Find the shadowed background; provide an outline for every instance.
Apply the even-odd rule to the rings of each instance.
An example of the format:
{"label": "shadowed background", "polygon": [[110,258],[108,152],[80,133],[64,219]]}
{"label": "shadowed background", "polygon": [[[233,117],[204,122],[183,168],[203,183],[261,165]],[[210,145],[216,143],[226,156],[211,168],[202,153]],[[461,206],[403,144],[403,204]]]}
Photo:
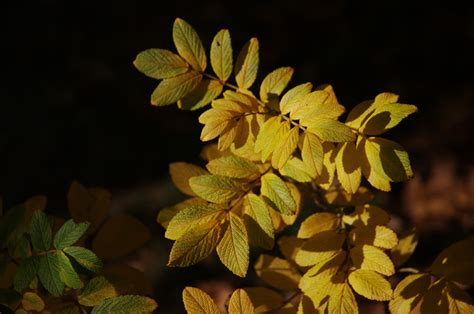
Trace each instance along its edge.
{"label": "shadowed background", "polygon": [[[393,194],[377,196],[380,204],[418,226],[424,235],[414,261],[425,262],[450,243],[472,233],[474,205],[473,119],[474,115],[474,7],[471,1],[457,1],[434,3],[387,1],[255,1],[249,2],[181,1],[173,7],[157,0],[120,2],[86,1],[73,5],[68,1],[11,2],[3,11],[2,49],[7,56],[3,59],[2,74],[4,82],[0,87],[2,127],[0,141],[2,156],[1,191],[6,207],[39,193],[47,194],[52,208],[60,211],[65,205],[65,194],[72,180],[76,179],[87,185],[107,187],[114,194],[116,211],[131,211],[143,218],[158,237],[164,232],[154,221],[159,208],[179,200],[179,195],[169,184],[168,163],[174,161],[199,162],[201,126],[197,122],[198,112],[182,112],[174,106],[156,108],[149,105],[149,97],[157,83],[134,69],[132,62],[138,52],[148,48],[173,49],[171,30],[175,17],[182,17],[195,27],[207,50],[215,33],[222,28],[230,29],[235,53],[250,37],[257,36],[261,43],[259,79],[276,67],[291,66],[296,69],[291,85],[307,82],[332,84],[341,103],[349,110],[360,101],[374,97],[378,92],[387,91],[401,95],[401,102],[418,105],[419,111],[385,136],[402,144],[410,154],[416,178],[407,184],[395,184]],[[218,278],[214,286],[238,281],[216,262],[210,261],[187,270],[164,268],[170,244],[162,238],[151,255],[149,265],[142,268],[156,274],[157,301],[167,310],[179,305],[179,294],[185,283],[192,284],[202,278]]]}

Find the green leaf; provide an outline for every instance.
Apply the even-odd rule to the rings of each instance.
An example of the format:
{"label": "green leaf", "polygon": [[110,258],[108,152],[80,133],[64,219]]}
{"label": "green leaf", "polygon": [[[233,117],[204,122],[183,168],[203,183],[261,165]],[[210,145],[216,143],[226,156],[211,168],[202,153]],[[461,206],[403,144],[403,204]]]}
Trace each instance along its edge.
{"label": "green leaf", "polygon": [[212,174],[230,177],[235,178],[252,178],[259,175],[259,170],[258,166],[254,163],[246,159],[236,156],[233,155],[229,156],[225,156],[220,158],[214,159],[209,162],[206,167]]}
{"label": "green leaf", "polygon": [[291,215],[295,213],[296,209],[296,204],[293,198],[289,189],[285,183],[281,178],[276,175],[272,173],[268,173],[261,177],[261,193],[269,204],[277,210],[286,215]]}
{"label": "green leaf", "polygon": [[207,61],[205,51],[201,41],[195,30],[185,21],[179,18],[177,18],[174,23],[173,28],[173,40],[179,54],[196,70],[201,72],[205,71],[207,65]]}
{"label": "green leaf", "polygon": [[81,305],[88,306],[95,306],[101,303],[103,300],[112,298],[117,296],[117,292],[114,286],[104,277],[100,276],[101,277],[96,277],[90,280],[81,292],[78,297],[78,301]]}
{"label": "green leaf", "polygon": [[223,89],[223,85],[219,81],[206,79],[200,82],[198,86],[183,98],[178,101],[178,108],[186,110],[196,110],[205,106],[220,95]]}
{"label": "green leaf", "polygon": [[100,304],[93,308],[91,314],[114,313],[120,314],[139,313],[150,313],[154,311],[158,306],[156,302],[152,299],[147,297],[134,295],[127,295],[123,296],[119,296],[102,301]]}
{"label": "green leaf", "polygon": [[219,314],[220,312],[217,306],[208,294],[197,288],[191,287],[186,287],[183,291],[182,295],[185,308],[188,314]]}
{"label": "green leaf", "polygon": [[148,76],[155,79],[164,79],[173,77],[187,72],[189,66],[182,58],[168,50],[160,49],[148,49],[139,53],[133,63],[134,65],[139,71]]}
{"label": "green leaf", "polygon": [[280,104],[280,110],[282,114],[287,114],[292,111],[301,103],[305,96],[311,92],[312,87],[313,87],[311,83],[305,83],[297,86],[291,89],[284,94],[281,99]]}
{"label": "green leaf", "polygon": [[194,227],[178,239],[173,245],[168,262],[168,266],[177,266],[184,267],[196,264],[197,263],[210,255],[217,245],[221,235],[219,222],[214,221],[210,221],[208,222]]}
{"label": "green leaf", "polygon": [[241,277],[245,277],[249,263],[249,245],[247,232],[243,220],[232,212],[229,212],[229,224],[222,239],[217,247],[217,253],[223,264],[235,274]]}
{"label": "green leaf", "polygon": [[326,118],[315,118],[308,121],[301,121],[301,124],[308,127],[308,131],[316,135],[321,139],[325,141],[336,142],[346,142],[355,140],[355,135],[349,127],[338,121]]}
{"label": "green leaf", "polygon": [[42,284],[46,289],[50,293],[55,296],[59,296],[63,293],[64,289],[64,285],[60,277],[61,267],[58,259],[56,255],[52,253],[48,253],[45,255],[41,255],[39,263],[38,276]]}
{"label": "green leaf", "polygon": [[183,209],[173,217],[169,224],[165,234],[165,237],[169,239],[175,240],[179,238],[184,234],[188,232],[189,229],[193,228],[197,225],[216,219],[217,217],[223,210],[222,208],[212,204],[198,204],[187,207]]}
{"label": "green leaf", "polygon": [[47,251],[51,247],[52,237],[52,232],[50,223],[45,213],[41,211],[35,211],[33,214],[31,224],[31,239],[34,250],[37,252]]}
{"label": "green leaf", "polygon": [[60,249],[70,246],[77,242],[80,238],[87,230],[89,228],[90,224],[87,222],[76,224],[72,218],[63,224],[63,226],[59,229],[54,238],[54,244],[55,248]]}
{"label": "green leaf", "polygon": [[258,69],[259,63],[259,43],[257,38],[253,38],[248,42],[247,42],[240,52],[237,59],[235,66],[234,73],[235,71],[235,77],[238,87],[245,89],[250,88],[254,82],[257,76]]}
{"label": "green leaf", "polygon": [[82,247],[74,246],[64,248],[64,252],[68,255],[72,257],[75,261],[83,267],[93,272],[99,272],[102,267],[102,263],[100,259],[91,251]]}
{"label": "green leaf", "polygon": [[31,256],[26,259],[22,260],[19,266],[15,275],[14,282],[14,289],[20,292],[27,288],[36,276],[38,272],[39,268],[39,256]]}
{"label": "green leaf", "polygon": [[82,288],[82,283],[78,275],[74,269],[69,259],[63,252],[58,250],[57,253],[56,251],[59,267],[59,276],[62,282],[67,286],[74,289]]}
{"label": "green leaf", "polygon": [[274,244],[274,229],[271,217],[268,209],[264,201],[259,197],[252,193],[246,195],[244,202],[245,206],[246,220],[245,220],[250,240],[259,246],[266,249],[271,249]]}
{"label": "green leaf", "polygon": [[194,71],[189,71],[189,72],[182,74],[178,76],[166,79],[160,82],[153,92],[151,96],[151,104],[157,106],[161,106],[170,105],[177,102],[179,100],[184,97],[196,88],[202,79],[202,75],[198,72]]}
{"label": "green leaf", "polygon": [[231,178],[215,175],[204,175],[190,178],[189,181],[191,188],[196,195],[210,202],[216,203],[220,204],[225,203],[233,199],[237,196],[242,193],[242,187],[240,183],[236,180]]}
{"label": "green leaf", "polygon": [[260,89],[260,97],[262,101],[266,102],[281,94],[286,87],[290,81],[294,71],[294,69],[290,67],[282,67],[273,71],[266,76],[262,82]]}
{"label": "green leaf", "polygon": [[229,78],[232,73],[233,63],[232,49],[230,33],[227,29],[222,29],[215,36],[211,45],[210,57],[212,68],[220,80],[225,81]]}

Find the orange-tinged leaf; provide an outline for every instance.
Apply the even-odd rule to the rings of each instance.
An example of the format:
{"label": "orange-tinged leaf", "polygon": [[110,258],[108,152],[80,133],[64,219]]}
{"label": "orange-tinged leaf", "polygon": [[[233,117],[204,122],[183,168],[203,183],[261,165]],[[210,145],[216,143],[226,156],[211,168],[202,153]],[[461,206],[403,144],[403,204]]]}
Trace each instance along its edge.
{"label": "orange-tinged leaf", "polygon": [[106,221],[95,237],[92,243],[92,249],[98,256],[104,259],[112,259],[126,255],[143,246],[147,241],[151,239],[151,235],[146,226],[134,217],[127,215],[119,215]]}

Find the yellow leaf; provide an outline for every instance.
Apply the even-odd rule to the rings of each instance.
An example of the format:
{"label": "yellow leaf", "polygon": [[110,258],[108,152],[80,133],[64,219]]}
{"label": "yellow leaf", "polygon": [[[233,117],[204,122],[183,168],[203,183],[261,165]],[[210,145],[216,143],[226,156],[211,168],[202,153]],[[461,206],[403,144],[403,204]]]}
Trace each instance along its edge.
{"label": "yellow leaf", "polygon": [[43,310],[45,308],[45,304],[41,297],[37,294],[33,292],[25,292],[22,301],[21,301],[23,309],[27,311],[35,311],[39,312]]}
{"label": "yellow leaf", "polygon": [[297,314],[311,314],[309,313],[318,314],[323,314],[325,310],[316,309],[314,305],[312,300],[306,295],[303,294],[299,302]]}
{"label": "yellow leaf", "polygon": [[217,219],[217,218],[223,211],[223,209],[215,205],[211,204],[200,204],[196,205],[192,205],[182,210],[173,217],[169,224],[165,234],[165,237],[172,240],[176,240],[188,231],[188,230],[206,222]]}
{"label": "yellow leaf", "polygon": [[390,217],[388,213],[382,209],[378,207],[371,205],[367,204],[362,206],[357,206],[354,212],[348,215],[344,215],[343,218],[344,223],[351,225],[355,227],[359,227],[371,225],[385,225],[390,221]]}
{"label": "yellow leaf", "polygon": [[343,243],[345,239],[344,234],[335,232],[334,230],[327,230],[318,233],[308,240],[303,245],[296,255],[296,263],[301,266],[311,266],[330,259],[337,254]]}
{"label": "yellow leaf", "polygon": [[279,169],[280,174],[286,177],[288,177],[298,182],[311,182],[313,177],[310,172],[306,164],[304,164],[302,160],[298,158],[294,157],[290,157],[290,158],[285,164],[283,168]]}
{"label": "yellow leaf", "polygon": [[260,99],[265,102],[266,102],[280,95],[286,87],[291,79],[292,75],[293,75],[294,69],[290,67],[282,67],[273,71],[264,78],[260,87]]}
{"label": "yellow leaf", "polygon": [[297,147],[299,136],[299,131],[298,127],[294,127],[287,131],[281,139],[273,152],[272,157],[272,166],[277,169],[283,168],[286,163]]}
{"label": "yellow leaf", "polygon": [[220,313],[217,306],[208,294],[201,290],[197,288],[191,287],[186,287],[183,291],[182,298],[183,296],[183,302],[187,313],[192,314],[218,314]]}
{"label": "yellow leaf", "polygon": [[368,226],[366,227],[361,227],[352,229],[349,235],[350,240],[353,245],[362,245],[367,244],[375,246],[380,248],[387,249],[391,249],[395,247],[398,243],[397,236],[394,231],[384,226]]}
{"label": "yellow leaf", "polygon": [[210,255],[219,242],[221,235],[221,230],[219,222],[215,221],[211,221],[194,227],[177,240],[174,243],[169,257],[168,266],[175,266],[184,267],[196,264],[197,263]]}
{"label": "yellow leaf", "polygon": [[304,134],[303,145],[301,151],[302,161],[307,167],[312,177],[316,177],[322,174],[324,156],[323,147],[319,138],[315,135],[311,133],[307,132]]}
{"label": "yellow leaf", "polygon": [[274,291],[267,288],[259,287],[254,287],[250,288],[243,288],[249,297],[254,307],[255,313],[266,313],[274,309],[280,308],[283,304],[284,300],[282,296]]}
{"label": "yellow leaf", "polygon": [[474,303],[471,297],[464,291],[454,284],[448,283],[447,297],[449,306],[449,314],[453,314],[474,313]]}
{"label": "yellow leaf", "polygon": [[293,236],[283,236],[278,239],[278,244],[280,251],[287,260],[292,261],[294,262],[295,260],[296,255],[298,251],[304,243],[304,240],[298,238]]}
{"label": "yellow leaf", "polygon": [[350,252],[351,259],[355,267],[360,269],[367,270],[375,271],[383,275],[389,276],[394,274],[395,272],[394,266],[387,254],[380,249],[370,245],[360,245],[351,249]]}
{"label": "yellow leaf", "polygon": [[211,64],[214,71],[220,80],[225,81],[229,78],[232,72],[233,65],[233,61],[231,39],[229,31],[226,29],[221,29],[215,36],[211,45],[210,58]]}
{"label": "yellow leaf", "polygon": [[305,96],[299,104],[295,106],[292,112],[290,112],[290,118],[297,120],[305,121],[310,124],[313,119],[325,118],[328,119],[335,120],[345,111],[344,107],[337,103],[337,98],[336,100],[333,92],[331,96],[331,93],[326,90],[315,90]]}
{"label": "yellow leaf", "polygon": [[330,204],[342,206],[358,206],[366,204],[373,200],[374,196],[368,188],[360,186],[355,194],[348,193],[342,189],[335,189],[331,191],[326,192],[324,195],[325,200]]}
{"label": "yellow leaf", "polygon": [[233,199],[242,193],[242,185],[236,180],[231,178],[215,175],[204,175],[202,176],[192,177],[189,181],[190,186],[196,195],[210,202],[221,204],[225,203]]}
{"label": "yellow leaf", "polygon": [[98,256],[104,259],[111,259],[127,255],[128,254],[143,246],[147,241],[151,239],[151,235],[146,226],[134,217],[127,215],[121,215],[108,219],[101,228],[95,237],[92,243],[92,249]]}
{"label": "yellow leaf", "polygon": [[410,179],[413,175],[408,155],[406,151],[398,144],[394,142],[380,138],[368,138],[365,143],[365,152],[372,171],[377,173],[381,177],[393,182],[401,182]]}
{"label": "yellow leaf", "polygon": [[173,28],[173,40],[175,45],[178,52],[195,70],[203,72],[206,68],[207,64],[206,55],[201,41],[195,30],[185,21],[179,18],[177,18],[174,23]]}
{"label": "yellow leaf", "polygon": [[354,291],[363,296],[371,300],[380,301],[387,301],[391,299],[393,293],[389,282],[380,275],[373,271],[369,270],[358,269],[350,273],[348,280]]}
{"label": "yellow leaf", "polygon": [[310,120],[301,120],[301,124],[307,127],[307,131],[316,135],[322,140],[326,141],[335,142],[347,142],[355,140],[355,135],[351,129],[342,123],[338,121],[327,118],[322,118],[318,117]]}
{"label": "yellow leaf", "polygon": [[[264,145],[262,152],[261,162],[265,162],[279,145],[282,141],[283,142],[286,135],[290,130],[290,121],[284,121],[284,122],[273,125],[270,134],[268,134],[269,138],[263,145]],[[260,137],[258,133],[257,142]],[[277,120],[280,120],[279,116]]]}
{"label": "yellow leaf", "polygon": [[300,288],[313,302],[316,308],[319,308],[331,298],[338,285],[344,282],[345,274],[341,272],[337,273],[337,269],[328,269],[319,273],[315,276],[307,279],[300,282]]}
{"label": "yellow leaf", "polygon": [[418,241],[418,235],[415,226],[411,228],[400,237],[397,245],[391,250],[390,255],[392,260],[394,264],[397,268],[404,264],[410,257],[413,253],[417,245]]}
{"label": "yellow leaf", "polygon": [[453,281],[458,282],[464,285],[474,285],[474,279],[473,265],[474,257],[474,239],[469,238],[453,244],[441,252],[430,267],[429,271],[440,277],[445,277]]}
{"label": "yellow leaf", "polygon": [[230,155],[230,151],[222,151],[218,150],[217,145],[218,144],[208,144],[203,147],[201,151],[200,156],[203,160],[208,161],[208,162],[214,159]]}
{"label": "yellow leaf", "polygon": [[319,261],[319,262],[306,271],[301,280],[300,285],[304,285],[304,282],[311,282],[318,274],[328,270],[334,274],[337,272],[346,261],[347,254],[344,250],[340,249],[332,256],[330,258]]}
{"label": "yellow leaf", "polygon": [[231,212],[229,214],[229,223],[224,235],[217,247],[217,254],[224,265],[235,274],[241,277],[245,277],[249,263],[249,241],[246,229],[243,220],[238,216]]}
{"label": "yellow leaf", "polygon": [[302,101],[305,96],[311,92],[312,87],[312,83],[304,83],[293,88],[286,92],[282,97],[280,103],[280,110],[282,114],[287,114],[290,112],[294,111],[296,106]]}
{"label": "yellow leaf", "polygon": [[237,59],[235,66],[235,77],[238,87],[243,89],[247,89],[251,87],[255,80],[257,75],[259,63],[259,44],[257,38],[253,38],[248,42],[247,42],[240,52]]}
{"label": "yellow leaf", "polygon": [[199,198],[189,198],[173,206],[166,208],[161,209],[158,214],[157,218],[157,222],[161,225],[166,229],[168,227],[169,223],[174,216],[180,211],[192,205],[204,204],[208,203],[206,201]]}
{"label": "yellow leaf", "polygon": [[237,122],[234,120],[229,120],[226,125],[225,129],[224,130],[220,135],[218,142],[218,149],[221,150],[225,150],[229,148],[235,140],[237,133]]}
{"label": "yellow leaf", "polygon": [[168,50],[160,49],[148,49],[139,53],[133,63],[134,65],[139,71],[148,76],[155,79],[164,79],[173,77],[187,72],[189,66],[182,58]]}
{"label": "yellow leaf", "polygon": [[358,308],[357,302],[351,288],[347,282],[343,282],[336,285],[334,290],[333,290],[329,299],[328,308],[328,313],[335,314],[339,313],[344,314],[349,314],[347,313],[355,314],[359,313]]}
{"label": "yellow leaf", "polygon": [[233,293],[230,299],[229,304],[229,309],[228,307],[229,314],[237,314],[246,313],[253,314],[255,311],[254,307],[251,300],[245,290],[241,289],[236,289]]}
{"label": "yellow leaf", "polygon": [[259,197],[252,193],[248,193],[244,199],[245,209],[245,220],[250,240],[259,246],[266,249],[272,249],[274,242],[274,230],[270,214],[264,201]]}
{"label": "yellow leaf", "polygon": [[169,165],[169,172],[174,185],[182,192],[187,195],[194,196],[196,195],[192,190],[189,184],[189,178],[196,176],[205,175],[209,173],[200,167],[189,163],[181,162],[174,162]]}
{"label": "yellow leaf", "polygon": [[247,159],[236,156],[225,156],[220,158],[214,159],[208,163],[206,167],[212,174],[230,177],[234,178],[247,179],[251,179],[259,176],[259,169],[257,165],[247,160]]}
{"label": "yellow leaf", "polygon": [[431,275],[424,273],[422,274],[416,274],[410,275],[400,281],[394,291],[394,295],[392,300],[390,300],[389,307],[391,313],[404,314],[408,314],[412,312],[429,288],[431,281]]}
{"label": "yellow leaf", "polygon": [[348,193],[355,194],[360,186],[361,180],[361,169],[358,162],[357,157],[357,152],[355,144],[352,142],[348,142],[350,143],[339,144],[339,148],[335,159],[336,163],[336,167],[337,175],[338,179],[342,186]]}
{"label": "yellow leaf", "polygon": [[314,182],[324,189],[326,190],[330,188],[332,184],[334,179],[335,169],[335,149],[333,144],[329,142],[322,142],[324,155],[322,172],[320,176],[315,179]]}
{"label": "yellow leaf", "polygon": [[296,203],[291,194],[291,191],[282,179],[276,175],[272,173],[268,173],[263,175],[261,179],[261,193],[267,203],[277,210],[286,215],[290,215],[296,213]]}
{"label": "yellow leaf", "polygon": [[258,154],[258,152],[262,152],[267,145],[272,141],[275,135],[281,124],[280,122],[281,120],[279,116],[274,116],[265,121],[262,126],[255,142],[255,150]]}
{"label": "yellow leaf", "polygon": [[348,116],[346,120],[346,124],[352,128],[359,130],[361,127],[374,112],[378,107],[388,104],[396,103],[398,100],[398,96],[394,94],[388,93],[382,93],[377,95],[374,100],[370,100],[364,101],[359,104],[352,109]]}
{"label": "yellow leaf", "polygon": [[196,110],[205,106],[209,104],[213,100],[220,95],[223,89],[223,85],[218,81],[205,79],[200,82],[197,87],[184,97],[178,100],[178,108],[186,110]]}
{"label": "yellow leaf", "polygon": [[358,155],[362,173],[367,179],[372,186],[382,191],[387,192],[391,190],[391,186],[390,181],[385,175],[382,175],[374,171],[373,167],[370,163],[367,156],[366,151],[367,140],[362,136],[357,137],[357,145]]}
{"label": "yellow leaf", "polygon": [[417,107],[413,105],[410,105],[394,103],[377,107],[361,128],[362,133],[369,135],[379,135],[385,132],[399,124],[402,120],[411,114],[417,112]]}
{"label": "yellow leaf", "polygon": [[323,212],[321,213],[317,213],[313,214],[307,218],[302,223],[298,232],[298,238],[305,239],[311,238],[311,237],[320,232],[330,230],[336,230],[339,225],[340,220],[336,215],[332,213]]}
{"label": "yellow leaf", "polygon": [[91,224],[88,230],[89,234],[96,230],[106,218],[111,208],[111,196],[109,192],[100,188],[90,188],[88,189],[76,181],[74,181],[70,187],[67,196],[68,208],[72,218],[78,223],[87,221]]}
{"label": "yellow leaf", "polygon": [[169,105],[175,103],[179,100],[184,97],[196,88],[202,79],[202,75],[198,72],[194,71],[190,71],[180,75],[166,79],[160,82],[153,92],[151,96],[151,104],[155,106],[162,106]]}
{"label": "yellow leaf", "polygon": [[296,269],[286,260],[276,257],[268,255],[262,254],[255,263],[254,267],[257,274],[261,279],[271,286],[278,289],[283,290],[290,291],[294,290],[298,288],[298,284],[301,277]]}

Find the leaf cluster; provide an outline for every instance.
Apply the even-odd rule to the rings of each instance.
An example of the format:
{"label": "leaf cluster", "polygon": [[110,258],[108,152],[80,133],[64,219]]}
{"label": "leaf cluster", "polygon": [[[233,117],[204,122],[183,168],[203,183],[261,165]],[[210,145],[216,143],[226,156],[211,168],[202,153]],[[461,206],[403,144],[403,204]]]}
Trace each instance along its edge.
{"label": "leaf cluster", "polygon": [[[188,110],[204,109],[198,119],[202,125],[201,138],[202,142],[217,141],[204,147],[201,156],[205,161],[205,167],[182,162],[170,164],[170,175],[177,188],[189,197],[183,201],[160,211],[157,220],[166,230],[165,237],[174,241],[168,266],[190,266],[206,258],[215,250],[222,263],[237,276],[244,277],[248,272],[250,247],[255,246],[268,250],[278,243],[280,256],[261,254],[254,264],[255,272],[268,287],[237,289],[230,297],[227,309],[229,313],[277,312],[282,313],[358,313],[358,300],[388,301],[392,313],[410,313],[421,303],[421,313],[434,313],[434,307],[441,304],[445,313],[472,312],[472,303],[459,284],[471,285],[472,270],[462,267],[470,264],[471,259],[455,255],[464,250],[473,251],[472,240],[459,245],[462,249],[449,249],[439,257],[427,271],[408,276],[393,290],[389,279],[414,251],[417,241],[415,232],[399,236],[387,226],[390,216],[386,211],[371,204],[373,196],[365,183],[380,191],[391,191],[391,183],[406,181],[413,176],[408,154],[401,145],[386,138],[384,134],[417,110],[417,106],[400,103],[398,95],[384,92],[358,104],[341,120],[347,109],[339,102],[331,85],[300,84],[288,89],[294,70],[290,67],[279,67],[265,76],[255,94],[251,88],[255,86],[260,60],[258,39],[252,38],[244,45],[235,58],[230,33],[225,29],[219,31],[212,41],[209,57],[213,73],[208,73],[208,58],[201,40],[190,24],[178,18],[173,25],[173,39],[177,52],[160,49],[150,49],[139,53],[133,65],[148,77],[161,80],[151,96],[151,105],[162,106],[177,103],[179,109]],[[184,306],[189,313],[218,313],[217,307],[209,296],[197,288],[188,287],[183,292]],[[277,238],[279,232],[296,222],[304,207],[312,213],[295,227],[296,235]]]}
{"label": "leaf cluster", "polygon": [[[66,221],[62,218],[45,214],[47,199],[43,196],[32,197],[24,203],[9,209],[0,219],[1,254],[0,259],[0,301],[2,312],[29,313],[37,312],[48,313],[141,313],[152,312],[157,306],[155,300],[137,294],[148,295],[152,293],[151,286],[140,271],[125,265],[104,266],[103,261],[114,259],[130,253],[143,245],[150,237],[149,232],[141,222],[130,216],[107,217],[111,206],[110,193],[102,188],[87,188],[77,182],[73,182],[68,193],[68,209],[72,218]],[[122,239],[122,243],[119,247],[116,241]]]}

